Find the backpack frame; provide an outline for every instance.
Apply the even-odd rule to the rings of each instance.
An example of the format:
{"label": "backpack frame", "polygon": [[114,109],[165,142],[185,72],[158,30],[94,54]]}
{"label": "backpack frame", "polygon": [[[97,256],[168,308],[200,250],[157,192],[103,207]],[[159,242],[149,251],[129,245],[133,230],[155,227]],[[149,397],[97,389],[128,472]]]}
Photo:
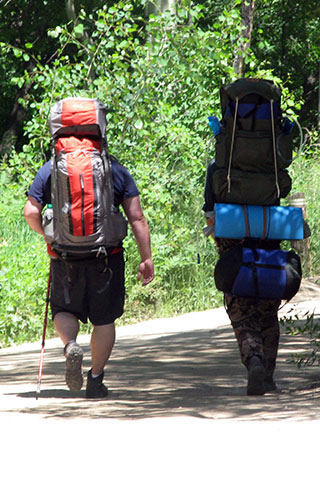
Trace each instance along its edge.
{"label": "backpack frame", "polygon": [[[284,132],[284,121],[281,110],[281,91],[271,81],[263,80],[242,78],[230,84],[221,86],[220,96],[222,115],[222,126],[221,131],[216,137],[216,162],[217,172],[213,182],[217,201],[227,203],[261,204],[266,205],[275,203],[279,198],[284,198],[291,190],[291,180],[286,169],[292,161],[292,136]],[[252,190],[259,189],[258,195]]]}

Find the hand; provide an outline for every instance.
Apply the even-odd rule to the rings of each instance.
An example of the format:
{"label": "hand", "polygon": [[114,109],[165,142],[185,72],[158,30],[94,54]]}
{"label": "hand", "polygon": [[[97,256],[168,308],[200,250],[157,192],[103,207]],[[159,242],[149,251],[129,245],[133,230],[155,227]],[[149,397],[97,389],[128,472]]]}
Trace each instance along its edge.
{"label": "hand", "polygon": [[142,285],[144,286],[151,282],[153,280],[154,276],[154,268],[153,263],[151,259],[148,259],[140,263],[138,273],[138,282],[143,276],[144,280]]}

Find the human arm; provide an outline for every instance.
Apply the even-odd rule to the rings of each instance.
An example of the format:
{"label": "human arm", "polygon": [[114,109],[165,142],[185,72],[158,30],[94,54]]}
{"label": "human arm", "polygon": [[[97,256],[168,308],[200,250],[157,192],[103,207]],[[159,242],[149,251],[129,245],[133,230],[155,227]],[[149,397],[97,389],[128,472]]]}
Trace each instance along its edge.
{"label": "human arm", "polygon": [[142,210],[139,196],[137,196],[123,199],[122,205],[135,237],[141,258],[138,273],[138,281],[142,277],[144,278],[143,285],[146,285],[152,281],[154,277],[154,268],[152,260],[150,236],[148,225]]}
{"label": "human arm", "polygon": [[25,219],[30,228],[44,237],[44,233],[42,225],[42,218],[41,213],[44,207],[31,196],[29,195],[26,203],[24,209],[24,213]]}
{"label": "human arm", "polygon": [[214,233],[214,219],[215,218],[211,218],[206,216],[206,222],[208,227],[212,227],[209,231],[210,231],[209,235],[215,240]]}
{"label": "human arm", "polygon": [[206,180],[204,194],[204,198],[205,202],[203,208],[206,220],[207,226],[204,230],[205,236],[210,236],[216,241],[214,234],[215,218],[214,208],[215,202],[215,198],[214,191],[212,183],[212,179],[215,168],[215,161],[211,161],[209,165],[206,174]]}

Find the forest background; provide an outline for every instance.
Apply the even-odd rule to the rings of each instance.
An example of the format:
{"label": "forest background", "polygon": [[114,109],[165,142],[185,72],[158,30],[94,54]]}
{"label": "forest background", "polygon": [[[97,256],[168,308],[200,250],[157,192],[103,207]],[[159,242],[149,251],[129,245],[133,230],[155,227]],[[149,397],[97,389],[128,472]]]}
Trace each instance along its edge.
{"label": "forest background", "polygon": [[[306,276],[320,275],[319,230],[317,216],[319,201],[319,135],[320,5],[318,0],[159,0],[154,3],[138,0],[116,2],[109,0],[1,0],[0,5],[0,83],[1,87],[0,124],[0,347],[41,337],[49,266],[45,245],[41,237],[30,230],[23,218],[25,194],[40,166],[50,158],[50,140],[47,122],[50,106],[61,97],[81,95],[98,98],[108,106],[108,141],[110,150],[132,173],[140,191],[144,211],[150,226],[156,278],[147,288],[138,284],[136,278],[139,256],[131,232],[125,242],[127,261],[126,287],[127,291],[126,310],[121,322],[172,315],[222,306],[222,297],[214,286],[213,271],[217,256],[212,240],[206,240],[202,233],[204,222],[202,209],[206,166],[214,154],[214,142],[208,126],[207,116],[214,114],[220,116],[219,87],[242,76],[272,79],[282,88],[284,113],[298,122],[294,135],[296,157],[289,170],[293,183],[292,192],[305,192],[312,235],[310,242],[311,265],[303,268]],[[50,321],[49,334],[54,334]]]}

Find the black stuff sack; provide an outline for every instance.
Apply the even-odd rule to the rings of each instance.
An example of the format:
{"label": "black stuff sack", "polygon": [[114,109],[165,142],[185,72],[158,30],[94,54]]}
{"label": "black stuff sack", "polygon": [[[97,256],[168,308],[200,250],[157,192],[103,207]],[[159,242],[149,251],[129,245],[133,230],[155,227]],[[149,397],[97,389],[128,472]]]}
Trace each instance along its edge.
{"label": "black stuff sack", "polygon": [[214,276],[217,289],[225,293],[229,293],[236,296],[258,298],[280,299],[289,301],[298,291],[300,287],[302,274],[300,258],[293,250],[287,251],[278,249],[274,250],[248,248],[237,245],[229,250],[222,254],[215,267]]}

